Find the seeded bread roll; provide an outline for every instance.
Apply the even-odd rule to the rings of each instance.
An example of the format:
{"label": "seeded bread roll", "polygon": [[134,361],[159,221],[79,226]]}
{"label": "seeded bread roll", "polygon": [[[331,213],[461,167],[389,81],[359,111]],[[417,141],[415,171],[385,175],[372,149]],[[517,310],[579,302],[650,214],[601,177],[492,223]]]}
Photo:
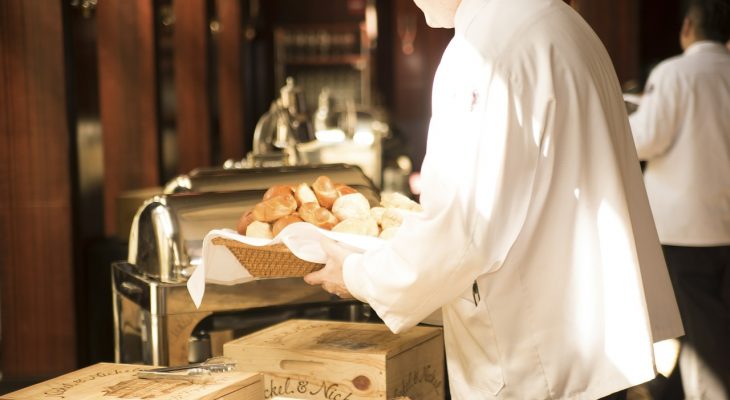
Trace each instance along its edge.
{"label": "seeded bread roll", "polygon": [[315,194],[309,186],[309,185],[305,183],[301,183],[295,187],[294,191],[294,195],[297,202],[299,206],[308,203],[317,203],[318,205],[318,200]]}
{"label": "seeded bread roll", "polygon": [[246,230],[246,236],[260,238],[268,239],[272,239],[273,235],[270,224],[263,222],[258,221],[254,221],[250,224],[249,224]]}
{"label": "seeded bread roll", "polygon": [[289,185],[274,185],[265,192],[263,196],[263,200],[267,200],[273,197],[278,196],[287,195],[291,195],[293,191],[292,187]]}
{"label": "seeded bread roll", "polygon": [[299,209],[299,215],[303,220],[323,229],[330,230],[339,222],[335,215],[325,208],[315,203],[304,203]]}
{"label": "seeded bread roll", "polygon": [[334,185],[330,178],[325,176],[319,176],[315,181],[312,186],[312,188],[318,200],[320,206],[330,209],[335,201],[339,195],[336,190]]}
{"label": "seeded bread roll", "polygon": [[374,219],[369,216],[362,218],[352,218],[344,220],[337,224],[331,231],[338,232],[347,233],[377,237],[379,232],[378,226]]}
{"label": "seeded bread roll", "polygon": [[297,204],[295,198],[290,194],[285,195],[275,196],[259,203],[254,208],[253,213],[255,220],[263,222],[273,222],[281,218],[291,214],[297,209]]}
{"label": "seeded bread roll", "polygon": [[255,221],[252,210],[249,210],[242,215],[237,225],[237,232],[242,235],[245,235],[247,227],[254,221]]}
{"label": "seeded bread roll", "polygon": [[288,216],[281,218],[274,223],[272,227],[272,232],[274,236],[278,235],[285,227],[293,223],[298,222],[304,222],[297,214],[293,214]]}

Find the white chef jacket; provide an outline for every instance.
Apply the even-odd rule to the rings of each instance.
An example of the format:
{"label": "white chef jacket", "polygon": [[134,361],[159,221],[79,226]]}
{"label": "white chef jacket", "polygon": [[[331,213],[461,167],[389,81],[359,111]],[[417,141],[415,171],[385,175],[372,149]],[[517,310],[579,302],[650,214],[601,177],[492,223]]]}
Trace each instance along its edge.
{"label": "white chef jacket", "polygon": [[730,245],[730,53],[720,42],[702,41],[689,46],[684,54],[670,59],[658,65],[651,73],[640,106],[630,119],[639,157],[648,161],[645,171],[645,181],[660,240],[664,244],[687,246],[703,246]]}
{"label": "white chef jacket", "polygon": [[[432,115],[425,159],[421,172],[423,213],[406,217],[398,235],[382,248],[347,257],[342,270],[346,286],[355,297],[370,304],[392,331],[399,332],[413,326],[442,306],[450,388],[454,399],[595,399],[655,377],[652,342],[682,335],[681,323],[645,191],[619,84],[610,59],[598,38],[576,12],[559,0],[463,0],[456,13],[456,34],[444,54],[434,81]],[[478,296],[471,291],[476,279]]]}

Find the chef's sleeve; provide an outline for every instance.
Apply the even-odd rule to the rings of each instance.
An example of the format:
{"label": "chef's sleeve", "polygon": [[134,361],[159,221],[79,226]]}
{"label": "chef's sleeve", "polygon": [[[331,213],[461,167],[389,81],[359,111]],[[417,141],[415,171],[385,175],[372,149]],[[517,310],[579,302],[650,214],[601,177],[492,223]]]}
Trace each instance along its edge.
{"label": "chef's sleeve", "polygon": [[670,148],[675,139],[678,129],[679,102],[682,100],[678,93],[679,82],[673,72],[664,65],[659,65],[650,75],[646,85],[644,94],[637,111],[632,114],[629,119],[639,159],[648,160],[663,154]]}
{"label": "chef's sleeve", "polygon": [[[472,285],[477,277],[494,271],[501,266],[500,261],[513,241],[516,233],[507,231],[524,217],[529,186],[514,182],[529,182],[534,166],[521,165],[537,158],[536,153],[528,154],[525,147],[537,152],[532,134],[520,128],[522,119],[515,110],[520,108],[514,104],[521,96],[511,92],[510,85],[497,77],[472,91],[440,108],[435,107],[429,131],[426,159],[421,170],[423,192],[420,198],[424,212],[406,216],[398,234],[381,248],[358,255],[349,255],[343,266],[343,277],[348,290],[361,301],[369,303],[392,331],[398,332],[415,325],[441,307],[459,298],[471,296]],[[541,125],[543,115],[539,115],[534,118]]]}

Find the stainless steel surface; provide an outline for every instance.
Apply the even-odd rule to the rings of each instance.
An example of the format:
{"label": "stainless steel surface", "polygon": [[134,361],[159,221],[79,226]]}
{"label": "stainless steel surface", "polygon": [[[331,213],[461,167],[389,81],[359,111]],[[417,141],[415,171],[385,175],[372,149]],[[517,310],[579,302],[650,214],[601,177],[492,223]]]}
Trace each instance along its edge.
{"label": "stainless steel surface", "polygon": [[257,157],[263,156],[266,160],[266,156],[274,154],[281,156],[282,165],[293,165],[297,164],[295,144],[310,141],[314,139],[312,124],[307,113],[304,95],[301,90],[295,83],[293,78],[287,78],[286,83],[280,90],[280,96],[271,105],[269,111],[262,116],[255,127],[253,142],[252,157],[255,166],[259,166],[256,162]]}
{"label": "stainless steel surface", "polygon": [[[391,136],[390,127],[383,119],[382,113],[366,109],[346,106],[330,112],[337,116],[339,124],[333,128],[329,129],[323,123],[317,124],[323,128],[317,130],[315,134],[318,140],[297,144],[297,153],[300,164],[323,164],[346,163],[357,165],[376,185],[382,189],[381,183],[383,168],[383,142]],[[321,118],[329,118],[325,116]]]}
{"label": "stainless steel surface", "polygon": [[317,164],[296,166],[253,168],[201,168],[194,170],[188,174],[179,176],[172,180],[165,186],[164,193],[169,194],[184,192],[213,192],[251,190],[265,190],[274,184],[296,184],[302,182],[312,183],[320,175],[329,176],[334,182],[346,184],[371,194],[377,198],[377,190],[372,180],[366,176],[360,167],[343,163],[333,163],[331,164]]}
{"label": "stainless steel surface", "polygon": [[[329,312],[319,313],[314,317],[353,320],[369,317],[367,306],[351,300],[342,300],[325,292],[320,288],[307,285],[301,278],[260,280],[231,286],[208,284],[201,307],[196,310],[184,283],[164,283],[137,272],[134,266],[125,262],[119,262],[112,265],[112,276],[115,354],[115,361],[122,363],[142,363],[152,365],[182,365],[188,362],[191,349],[188,339],[201,332],[243,329],[248,326],[267,326],[290,316],[312,315],[311,311],[338,307],[339,316]],[[192,347],[193,353],[200,350]]]}
{"label": "stainless steel surface", "polygon": [[251,191],[191,193],[156,196],[144,203],[135,215],[130,232],[128,262],[134,265],[146,275],[164,282],[181,282],[187,280],[188,273],[187,269],[198,265],[201,257],[203,237],[212,229],[226,228],[235,229],[238,220],[243,213],[261,200],[264,190]]}

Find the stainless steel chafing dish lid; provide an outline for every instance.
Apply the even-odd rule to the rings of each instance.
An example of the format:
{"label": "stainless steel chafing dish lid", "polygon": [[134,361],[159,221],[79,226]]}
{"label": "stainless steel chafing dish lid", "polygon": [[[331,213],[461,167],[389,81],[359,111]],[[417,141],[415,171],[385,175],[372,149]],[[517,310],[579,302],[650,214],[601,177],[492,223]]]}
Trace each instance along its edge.
{"label": "stainless steel chafing dish lid", "polygon": [[129,240],[128,262],[134,265],[140,273],[163,282],[173,283],[187,280],[194,267],[199,264],[202,253],[202,243],[205,236],[210,230],[224,228],[235,229],[241,214],[252,207],[261,200],[264,190],[213,193],[186,193],[156,196],[146,201],[138,210],[133,220]]}
{"label": "stainless steel chafing dish lid", "polygon": [[296,183],[303,182],[311,184],[319,175],[325,175],[329,177],[335,182],[349,185],[359,190],[363,188],[375,190],[374,184],[363,172],[358,166],[346,164],[322,164],[316,165],[258,168],[202,168],[194,170],[188,174],[178,176],[172,180],[165,186],[164,193],[225,191],[264,189],[276,184]]}

